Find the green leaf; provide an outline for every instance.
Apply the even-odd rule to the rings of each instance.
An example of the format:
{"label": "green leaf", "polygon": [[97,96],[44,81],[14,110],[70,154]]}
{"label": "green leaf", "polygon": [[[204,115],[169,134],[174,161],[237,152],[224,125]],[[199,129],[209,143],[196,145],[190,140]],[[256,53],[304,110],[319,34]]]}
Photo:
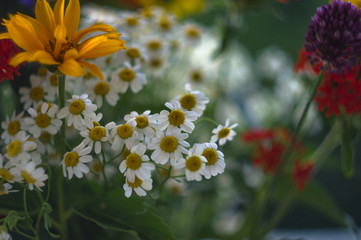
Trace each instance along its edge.
{"label": "green leaf", "polygon": [[17,212],[15,211],[10,211],[8,215],[6,217],[6,223],[8,226],[11,232],[13,229],[16,225],[19,220],[19,216]]}
{"label": "green leaf", "polygon": [[344,217],[344,214],[335,203],[333,199],[329,194],[324,187],[320,185],[313,181],[310,181],[304,191],[300,193],[299,197],[299,201],[313,208],[332,220],[336,223],[344,226],[346,225]]}
{"label": "green leaf", "polygon": [[348,137],[343,137],[341,147],[342,166],[344,174],[347,178],[351,178],[353,174],[354,160],[354,156],[353,152],[352,143],[351,139]]}

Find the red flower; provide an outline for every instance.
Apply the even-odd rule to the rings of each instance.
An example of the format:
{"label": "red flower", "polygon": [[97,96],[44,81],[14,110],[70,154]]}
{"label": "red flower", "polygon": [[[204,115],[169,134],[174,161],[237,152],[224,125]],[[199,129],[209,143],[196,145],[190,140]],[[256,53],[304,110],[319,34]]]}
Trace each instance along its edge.
{"label": "red flower", "polygon": [[261,145],[263,144],[258,145],[258,151],[256,155],[253,159],[253,162],[255,166],[263,165],[263,172],[266,173],[272,173],[276,171],[282,159],[282,156],[285,149],[284,148],[281,144],[274,141],[272,143],[271,141],[270,146]]}
{"label": "red flower", "polygon": [[21,51],[11,40],[7,39],[2,39],[4,40],[0,40],[0,81],[1,83],[3,79],[8,80],[13,80],[14,78],[14,73],[15,75],[19,75],[21,74],[17,71],[19,70],[19,66],[13,67],[9,65],[9,60],[15,55]]}
{"label": "red flower", "polygon": [[294,71],[297,73],[308,73],[313,75],[317,75],[320,74],[321,68],[323,64],[322,63],[312,64],[309,59],[311,55],[312,54],[308,52],[303,48],[302,48],[298,55],[299,55],[299,59],[298,60],[295,64],[294,67]]}
{"label": "red flower", "polygon": [[274,132],[273,130],[265,129],[254,129],[246,131],[241,135],[242,142],[243,141],[247,143],[264,140],[273,138],[274,136]]}
{"label": "red flower", "polygon": [[298,190],[302,191],[305,187],[308,180],[310,179],[314,165],[311,161],[309,161],[302,165],[300,161],[296,161],[293,173],[293,180],[297,185]]}

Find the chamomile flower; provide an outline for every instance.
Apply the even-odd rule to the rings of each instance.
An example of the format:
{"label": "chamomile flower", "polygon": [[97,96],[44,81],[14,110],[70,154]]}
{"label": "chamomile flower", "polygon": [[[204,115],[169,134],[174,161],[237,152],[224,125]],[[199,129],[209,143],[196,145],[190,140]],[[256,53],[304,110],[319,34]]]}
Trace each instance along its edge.
{"label": "chamomile flower", "polygon": [[186,110],[195,112],[196,113],[198,117],[202,115],[206,107],[206,105],[209,101],[209,100],[205,95],[203,92],[195,90],[193,92],[189,83],[185,85],[186,94],[183,95],[176,98],[175,100],[179,102],[182,108]]}
{"label": "chamomile flower", "polygon": [[150,178],[146,180],[142,180],[137,177],[135,177],[135,181],[132,182],[130,181],[126,178],[126,180],[123,186],[123,188],[125,192],[125,196],[128,198],[130,197],[133,191],[134,190],[137,195],[140,196],[146,196],[146,191],[150,191],[152,188],[152,179]]}
{"label": "chamomile flower", "polygon": [[[46,96],[45,93],[46,93],[44,85],[43,78],[36,75],[31,75],[30,78],[31,87],[30,88],[26,87],[21,87],[19,90],[20,96],[21,94],[20,101],[20,102],[24,104],[24,109],[28,109],[31,106],[36,107],[43,101]],[[54,100],[52,99],[47,99],[50,100]]]}
{"label": "chamomile flower", "polygon": [[124,145],[125,145],[127,149],[131,149],[139,140],[138,134],[135,130],[135,128],[137,124],[135,120],[129,120],[124,124],[122,124],[114,126],[111,130],[111,138],[113,139],[111,149],[114,150],[122,150]]}
{"label": "chamomile flower", "polygon": [[186,170],[185,169],[186,177],[187,181],[193,181],[191,180],[201,181],[202,177],[201,175],[205,167],[205,163],[207,162],[206,158],[202,155],[204,149],[204,145],[202,144],[194,144],[194,146],[189,150],[187,158],[185,162],[185,166]]}
{"label": "chamomile flower", "polygon": [[35,140],[37,144],[37,150],[40,154],[44,155],[47,154],[51,154],[56,152],[56,150],[54,147],[54,135],[51,135],[49,132],[43,131],[39,134],[41,135],[36,139]]}
{"label": "chamomile flower", "polygon": [[138,72],[139,68],[140,70],[140,65],[132,67],[127,62],[123,64],[125,67],[119,69],[112,74],[112,81],[118,81],[119,86],[120,90],[121,93],[125,93],[129,87],[131,88],[132,92],[136,93],[140,91],[147,82],[145,74]]}
{"label": "chamomile flower", "polygon": [[230,121],[231,120],[227,119],[224,126],[220,125],[218,125],[218,127],[212,130],[213,135],[210,142],[214,143],[218,141],[219,141],[219,145],[221,146],[225,144],[227,140],[230,141],[231,141],[236,134],[237,133],[233,130],[232,129],[239,125],[236,123],[230,126],[229,125]]}
{"label": "chamomile flower", "polygon": [[202,175],[204,175],[206,179],[210,179],[212,177],[210,176],[215,176],[223,173],[226,165],[224,159],[224,155],[221,151],[217,150],[218,146],[214,143],[204,143],[204,149],[202,155],[206,158],[207,162],[206,161],[205,167],[202,173]]}
{"label": "chamomile flower", "polygon": [[12,239],[11,235],[7,232],[1,229],[1,226],[0,229],[0,239],[3,240],[12,240]]}
{"label": "chamomile flower", "polygon": [[[12,185],[8,183],[0,183],[0,196],[8,194],[11,192],[17,192],[17,190],[10,190],[12,189]],[[0,231],[0,240],[6,239],[8,238],[2,238],[1,228]]]}
{"label": "chamomile flower", "polygon": [[147,39],[145,43],[147,55],[150,57],[153,57],[164,56],[166,52],[166,45],[163,40],[159,37],[153,37],[148,39]]}
{"label": "chamomile flower", "polygon": [[136,144],[138,145],[133,146],[129,154],[124,161],[122,161],[119,167],[120,172],[124,173],[128,181],[133,182],[134,182],[136,177],[143,181],[148,179],[151,178],[151,172],[156,168],[153,164],[149,162],[149,158],[145,153],[147,149],[145,145],[141,143]]}
{"label": "chamomile flower", "polygon": [[23,120],[22,118],[24,114],[24,112],[22,112],[15,116],[15,112],[14,111],[10,119],[9,116],[6,116],[5,121],[4,120],[1,124],[2,129],[4,130],[2,134],[1,135],[1,139],[3,139],[6,144],[10,143],[12,137],[14,137],[23,127]]}
{"label": "chamomile flower", "polygon": [[66,117],[67,121],[67,126],[69,127],[73,125],[76,129],[80,130],[84,129],[84,121],[83,123],[84,118],[89,117],[87,118],[95,117],[95,113],[94,113],[97,109],[96,105],[92,103],[87,94],[82,94],[81,96],[75,95],[71,96],[73,97],[67,101],[71,104],[68,106],[63,108],[58,112],[57,117],[61,119]]}
{"label": "chamomile flower", "polygon": [[175,16],[173,15],[167,14],[164,12],[158,16],[158,17],[156,21],[157,25],[157,27],[162,33],[166,34],[170,34],[174,28],[175,24]]}
{"label": "chamomile flower", "polygon": [[158,122],[157,121],[157,115],[150,115],[151,112],[152,111],[148,110],[144,112],[140,116],[137,112],[133,111],[129,114],[128,114],[123,118],[127,121],[135,121],[136,123],[136,127],[135,125],[134,129],[137,133],[140,140],[144,140],[145,136],[146,137],[150,138],[155,135],[156,130],[159,126]]}
{"label": "chamomile flower", "polygon": [[94,101],[99,109],[103,104],[103,97],[111,106],[115,106],[117,102],[119,99],[119,93],[118,80],[114,79],[110,81],[108,81],[106,75],[104,79],[104,80],[95,79],[93,80],[89,80],[85,83],[88,89],[89,96],[89,100]]}
{"label": "chamomile flower", "polygon": [[194,24],[189,23],[183,26],[183,34],[184,38],[188,43],[189,45],[194,46],[200,43],[201,38],[202,34],[202,29],[198,26]]}
{"label": "chamomile flower", "polygon": [[172,166],[177,169],[181,168],[184,163],[184,158],[182,154],[185,154],[189,151],[185,148],[190,146],[188,142],[184,141],[190,136],[186,133],[181,133],[180,129],[174,128],[167,130],[165,134],[163,131],[158,131],[155,137],[152,138],[152,142],[148,145],[148,149],[155,150],[151,155],[151,159],[157,163],[164,165],[169,161]]}
{"label": "chamomile flower", "polygon": [[14,163],[16,163],[21,160],[28,161],[30,158],[29,152],[36,149],[37,146],[35,142],[30,140],[28,135],[26,135],[25,131],[19,131],[13,139],[7,146],[7,152],[5,155],[8,159]]}
{"label": "chamomile flower", "polygon": [[41,167],[36,167],[36,163],[32,161],[28,162],[26,161],[22,161],[17,165],[13,168],[11,170],[12,173],[17,176],[21,176],[21,177],[29,187],[30,191],[34,189],[34,186],[41,190],[40,188],[44,186],[46,186],[45,185],[44,181],[48,179],[48,175],[46,174],[44,169]]}
{"label": "chamomile flower", "polygon": [[146,68],[148,73],[155,76],[159,76],[163,74],[165,69],[167,68],[166,60],[165,56],[151,56],[153,57],[149,57],[146,62]]}
{"label": "chamomile flower", "polygon": [[61,163],[63,169],[63,173],[65,177],[68,177],[69,181],[74,175],[78,178],[82,178],[83,174],[87,174],[89,171],[89,167],[85,164],[91,162],[93,159],[91,155],[88,154],[92,151],[92,147],[87,147],[83,144],[81,144],[76,147],[70,152],[65,153],[65,154]]}
{"label": "chamomile flower", "polygon": [[110,140],[109,131],[110,129],[114,127],[115,123],[113,122],[108,123],[105,127],[101,126],[98,122],[92,121],[92,119],[88,118],[86,118],[84,122],[85,122],[86,128],[80,132],[80,135],[84,138],[82,142],[85,146],[90,146],[92,149],[94,146],[94,152],[98,155],[101,151],[102,146],[101,145],[102,142],[106,142]]}
{"label": "chamomile flower", "polygon": [[121,16],[122,22],[121,26],[128,32],[130,32],[132,36],[133,35],[137,34],[140,30],[140,29],[144,24],[144,20],[140,18],[140,16],[136,14],[130,13],[126,13]]}
{"label": "chamomile flower", "polygon": [[181,107],[181,103],[178,101],[171,101],[173,102],[168,102],[164,104],[172,111],[162,110],[160,113],[158,117],[158,121],[160,125],[160,130],[162,131],[168,128],[170,129],[174,128],[178,129],[178,128],[188,133],[191,133],[194,129],[195,125],[194,125],[193,121],[197,120],[198,117],[196,112],[192,111],[186,111]]}
{"label": "chamomile flower", "polygon": [[62,123],[61,120],[55,118],[55,114],[56,114],[58,110],[57,106],[50,103],[44,103],[40,105],[39,106],[40,110],[39,112],[32,108],[28,108],[28,112],[31,116],[24,119],[25,124],[28,126],[28,130],[35,138],[39,138],[42,132],[47,132],[51,134],[51,135],[55,135],[60,127]]}
{"label": "chamomile flower", "polygon": [[10,182],[14,182],[15,180],[13,175],[10,171],[10,169],[12,166],[13,165],[9,162],[8,161],[5,165],[4,163],[4,159],[2,155],[0,153],[0,178],[6,181]]}
{"label": "chamomile flower", "polygon": [[130,46],[127,46],[127,50],[123,51],[120,51],[114,54],[113,53],[113,57],[112,62],[116,62],[118,64],[123,64],[126,62],[131,63],[131,65],[142,65],[147,58],[147,54],[146,56],[145,51],[142,46],[136,45],[138,44],[134,44]]}

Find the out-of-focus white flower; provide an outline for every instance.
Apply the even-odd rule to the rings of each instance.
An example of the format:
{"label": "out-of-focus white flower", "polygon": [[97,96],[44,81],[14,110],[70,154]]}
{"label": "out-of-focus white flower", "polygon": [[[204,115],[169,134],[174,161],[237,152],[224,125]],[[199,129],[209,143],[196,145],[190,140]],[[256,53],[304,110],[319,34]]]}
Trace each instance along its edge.
{"label": "out-of-focus white flower", "polygon": [[147,82],[147,80],[145,74],[139,72],[138,70],[140,69],[140,65],[132,67],[127,61],[124,65],[125,67],[119,69],[112,74],[112,81],[117,81],[121,93],[125,93],[129,87],[131,88],[132,92],[136,93],[140,91]]}
{"label": "out-of-focus white flower", "polygon": [[23,119],[22,118],[24,114],[24,112],[20,112],[19,114],[15,116],[15,112],[14,111],[10,119],[9,116],[6,116],[5,121],[4,120],[1,124],[2,129],[3,127],[3,132],[1,135],[1,139],[3,139],[7,145],[9,143],[15,135],[24,127]]}
{"label": "out-of-focus white flower", "polygon": [[30,190],[34,190],[34,186],[41,190],[41,187],[45,186],[45,185],[44,181],[48,179],[48,176],[49,175],[45,174],[45,170],[41,167],[36,167],[36,163],[32,161],[28,162],[24,161],[21,161],[20,164],[16,165],[15,167],[11,169],[11,173],[14,175],[19,176],[24,180],[26,184],[28,184]]}
{"label": "out-of-focus white flower", "polygon": [[86,81],[87,91],[90,100],[95,102],[98,108],[100,108],[103,104],[103,97],[111,106],[115,106],[118,100],[119,100],[119,95],[120,91],[118,84],[119,82],[115,79],[110,80],[112,81],[107,80],[107,77],[104,77],[104,80],[95,79]]}

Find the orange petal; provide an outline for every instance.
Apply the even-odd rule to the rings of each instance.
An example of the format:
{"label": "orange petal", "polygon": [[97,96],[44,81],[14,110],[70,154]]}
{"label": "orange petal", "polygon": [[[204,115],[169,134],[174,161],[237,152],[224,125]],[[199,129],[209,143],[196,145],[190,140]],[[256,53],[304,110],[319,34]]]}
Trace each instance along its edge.
{"label": "orange petal", "polygon": [[38,62],[42,64],[49,65],[58,65],[59,63],[55,61],[51,55],[47,52],[43,51],[37,51],[35,52],[22,52],[14,56],[10,61],[10,65],[15,66],[25,61],[28,62]]}
{"label": "orange petal", "polygon": [[9,64],[14,67],[18,65],[23,62],[27,61],[31,58],[32,54],[33,53],[27,52],[21,52],[16,55],[11,59]]}
{"label": "orange petal", "polygon": [[101,71],[98,66],[95,65],[84,61],[79,61],[80,64],[84,67],[92,74],[97,77],[101,80],[103,80],[103,75]]}
{"label": "orange petal", "polygon": [[54,17],[56,25],[63,25],[64,23],[64,0],[58,0],[56,3],[55,7],[54,8]]}
{"label": "orange petal", "polygon": [[84,59],[95,58],[105,56],[116,52],[122,49],[126,49],[126,46],[124,46],[124,41],[120,40],[109,40],[108,38],[108,40],[100,42],[99,41],[96,45],[95,43],[91,48],[83,48],[83,49],[79,51],[79,57],[80,59]]}
{"label": "orange petal", "polygon": [[64,56],[64,60],[71,59],[77,59],[79,56],[79,54],[77,50],[73,48],[74,49],[71,49],[66,52]]}
{"label": "orange petal", "polygon": [[66,27],[63,25],[58,25],[55,30],[54,35],[54,36],[56,39],[54,50],[54,57],[57,58],[58,58],[63,44],[66,43]]}
{"label": "orange petal", "polygon": [[8,34],[10,33],[5,32],[7,33],[0,33],[0,40],[3,39],[8,39],[12,37]]}
{"label": "orange petal", "polygon": [[114,32],[117,30],[111,26],[107,24],[95,24],[90,27],[83,29],[76,33],[72,39],[73,42],[77,43],[87,35],[94,32],[98,31],[109,32]]}
{"label": "orange petal", "polygon": [[43,24],[46,28],[46,29],[50,34],[54,32],[55,28],[55,21],[53,12],[50,6],[46,0],[37,0],[35,8],[35,11],[36,19]]}
{"label": "orange petal", "polygon": [[81,77],[85,72],[85,70],[83,68],[76,60],[72,59],[68,59],[62,63],[58,68],[61,72],[67,75],[77,77]]}
{"label": "orange petal", "polygon": [[73,37],[76,33],[78,28],[80,17],[80,7],[79,0],[70,0],[66,9],[64,23],[67,29],[67,33],[69,38],[72,39]]}

